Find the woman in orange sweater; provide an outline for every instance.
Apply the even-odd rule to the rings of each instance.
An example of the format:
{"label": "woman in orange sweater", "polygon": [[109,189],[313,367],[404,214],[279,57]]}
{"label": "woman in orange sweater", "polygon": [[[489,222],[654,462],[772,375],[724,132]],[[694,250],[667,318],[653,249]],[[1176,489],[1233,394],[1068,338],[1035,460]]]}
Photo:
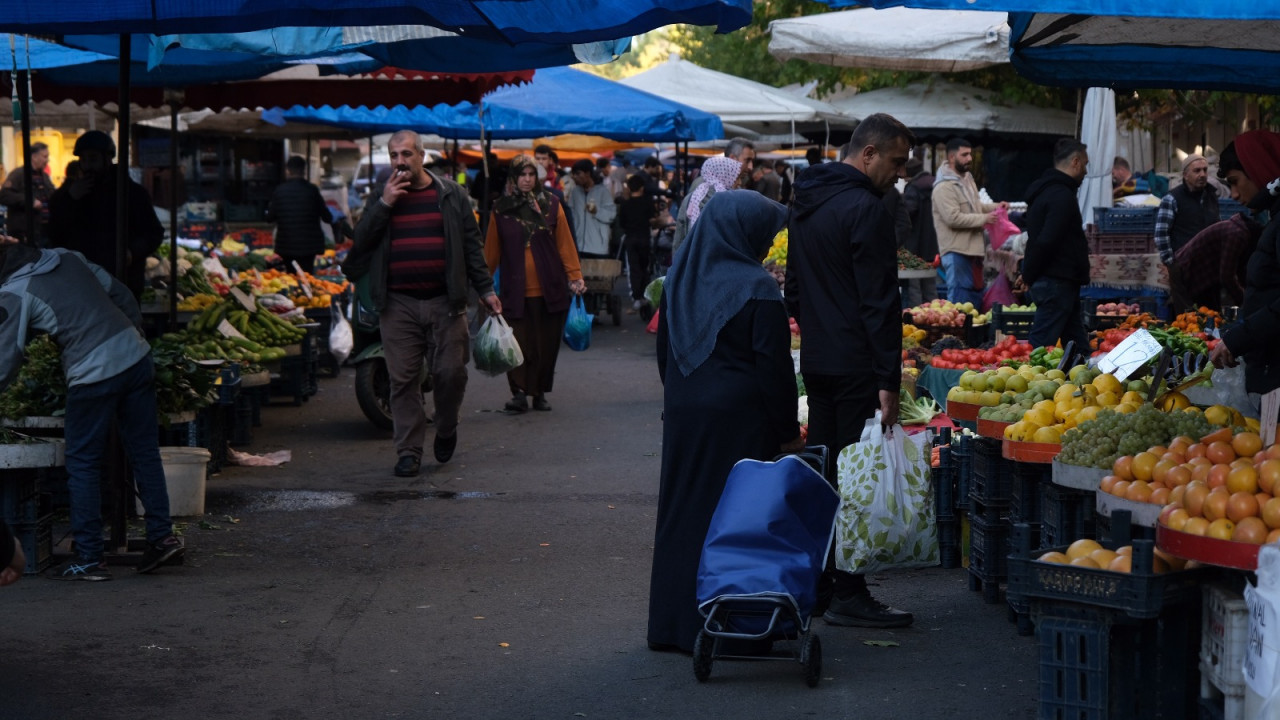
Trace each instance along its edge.
{"label": "woman in orange sweater", "polygon": [[552,390],[555,366],[572,295],[581,295],[585,290],[579,260],[565,213],[559,200],[548,193],[539,181],[535,161],[527,155],[518,155],[512,161],[505,194],[495,204],[485,243],[484,254],[490,272],[500,269],[500,296],[505,317],[522,349],[525,364],[507,373],[512,398],[503,409],[520,414],[528,410],[531,397],[533,410],[546,411],[552,410],[544,395]]}

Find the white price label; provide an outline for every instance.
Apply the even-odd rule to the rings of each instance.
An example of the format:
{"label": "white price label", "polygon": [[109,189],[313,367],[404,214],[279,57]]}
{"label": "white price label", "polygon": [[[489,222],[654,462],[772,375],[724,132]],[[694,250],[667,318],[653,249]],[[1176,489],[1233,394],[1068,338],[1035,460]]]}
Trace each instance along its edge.
{"label": "white price label", "polygon": [[230,294],[250,313],[258,311],[256,301],[237,287],[230,287]]}
{"label": "white price label", "polygon": [[224,336],[230,338],[239,338],[243,339],[246,337],[241,333],[227,320],[223,319],[216,328]]}
{"label": "white price label", "polygon": [[292,264],[298,278],[301,287],[308,298],[309,299],[313,297],[312,290],[306,274],[295,259]]}
{"label": "white price label", "polygon": [[1122,380],[1127,378],[1137,369],[1162,352],[1162,346],[1144,329],[1139,329],[1120,343],[1100,361],[1098,367],[1105,373],[1109,373]]}
{"label": "white price label", "polygon": [[1269,697],[1274,684],[1277,658],[1280,653],[1274,635],[1277,631],[1275,609],[1264,594],[1247,582],[1244,591],[1244,597],[1248,610],[1248,640],[1243,661],[1243,673],[1245,682],[1254,692],[1263,697]]}

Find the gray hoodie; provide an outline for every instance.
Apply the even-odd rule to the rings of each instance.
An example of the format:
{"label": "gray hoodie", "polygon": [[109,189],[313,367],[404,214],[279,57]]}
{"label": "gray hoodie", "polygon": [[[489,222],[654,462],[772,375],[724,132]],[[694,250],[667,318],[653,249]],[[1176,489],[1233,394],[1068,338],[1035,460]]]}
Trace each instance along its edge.
{"label": "gray hoodie", "polygon": [[141,316],[137,304],[129,290],[102,268],[89,262],[79,253],[63,249],[37,251],[24,245],[6,250],[0,270],[0,391],[12,383],[23,363],[24,351],[31,331],[47,332],[61,349],[63,366],[69,386],[83,385],[109,379],[128,369],[150,353],[150,347],[140,330]]}

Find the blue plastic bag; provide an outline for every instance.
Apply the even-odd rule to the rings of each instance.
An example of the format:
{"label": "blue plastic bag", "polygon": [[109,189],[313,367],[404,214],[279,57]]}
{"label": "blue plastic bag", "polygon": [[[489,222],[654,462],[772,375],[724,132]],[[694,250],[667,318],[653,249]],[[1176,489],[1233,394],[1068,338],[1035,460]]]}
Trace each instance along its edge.
{"label": "blue plastic bag", "polygon": [[592,317],[586,310],[581,296],[576,296],[571,305],[565,327],[564,336],[565,343],[574,351],[583,351],[589,348],[591,340],[592,322]]}

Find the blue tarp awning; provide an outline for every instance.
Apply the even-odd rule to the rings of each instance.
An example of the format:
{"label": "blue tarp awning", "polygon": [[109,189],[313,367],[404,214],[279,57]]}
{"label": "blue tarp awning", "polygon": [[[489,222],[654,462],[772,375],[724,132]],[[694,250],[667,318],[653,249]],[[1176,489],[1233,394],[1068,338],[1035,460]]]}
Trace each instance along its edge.
{"label": "blue tarp awning", "polygon": [[[571,68],[549,68],[536,71],[532,81],[524,85],[499,88],[482,99],[485,136],[494,139],[523,139],[571,133],[601,136],[620,141],[657,142],[712,140],[724,137],[719,117]],[[481,108],[467,102],[455,106],[374,108],[328,107],[290,107],[278,116],[289,122],[308,122],[378,133],[407,128],[452,139],[475,139],[481,137]]]}
{"label": "blue tarp awning", "polygon": [[670,24],[716,25],[721,32],[730,32],[751,22],[752,0],[198,0],[42,0],[38,2],[7,2],[0,13],[0,31],[43,34],[90,33],[227,33],[278,27],[327,27],[349,25],[425,25],[447,29],[469,37],[512,43],[539,42],[565,44],[624,38]]}

